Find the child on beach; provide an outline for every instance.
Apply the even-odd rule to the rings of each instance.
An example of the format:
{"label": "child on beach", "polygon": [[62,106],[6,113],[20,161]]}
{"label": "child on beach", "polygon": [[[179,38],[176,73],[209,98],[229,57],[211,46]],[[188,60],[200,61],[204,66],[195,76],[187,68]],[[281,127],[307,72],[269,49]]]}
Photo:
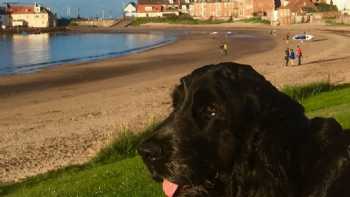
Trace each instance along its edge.
{"label": "child on beach", "polygon": [[228,53],[228,44],[225,42],[221,47],[222,49],[224,54],[227,55]]}
{"label": "child on beach", "polygon": [[286,37],[286,44],[288,44],[290,39],[290,34],[291,33],[287,32]]}
{"label": "child on beach", "polygon": [[291,65],[294,65],[295,55],[295,53],[293,49],[290,49],[289,60],[290,58]]}
{"label": "child on beach", "polygon": [[286,48],[285,53],[285,66],[288,66],[289,60],[289,54],[290,56],[289,52],[289,48]]}
{"label": "child on beach", "polygon": [[298,44],[296,51],[296,55],[298,59],[298,65],[301,65],[302,51],[299,45]]}

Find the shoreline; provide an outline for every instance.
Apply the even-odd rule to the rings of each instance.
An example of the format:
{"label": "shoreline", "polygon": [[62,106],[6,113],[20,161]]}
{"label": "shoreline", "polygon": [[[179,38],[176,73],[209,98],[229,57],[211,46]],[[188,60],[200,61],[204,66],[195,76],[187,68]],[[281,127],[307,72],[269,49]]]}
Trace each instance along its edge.
{"label": "shoreline", "polygon": [[33,34],[50,33],[54,33],[67,32],[69,31],[67,27],[56,27],[54,28],[14,28],[2,30],[0,30],[0,35],[6,35],[21,34],[25,33],[29,34]]}
{"label": "shoreline", "polygon": [[[266,29],[245,30],[239,29],[237,35],[244,35],[248,33],[251,37],[223,37],[225,30],[237,31],[233,28],[215,28],[219,35],[209,35],[207,27],[202,29],[195,27],[193,31],[186,29],[189,33],[183,35],[174,43],[140,53],[114,58],[68,65],[64,65],[32,74],[0,77],[0,182],[17,182],[27,177],[32,176],[69,165],[83,163],[89,160],[103,147],[116,137],[118,132],[126,128],[137,132],[154,120],[162,120],[171,109],[171,103],[170,94],[174,86],[182,76],[201,66],[227,61],[235,61],[246,64],[250,64],[275,85],[279,87],[316,81],[323,79],[330,74],[332,83],[339,83],[350,82],[350,69],[347,63],[350,59],[345,50],[349,45],[350,41],[344,36],[322,31],[315,29],[307,29],[318,37],[319,41],[303,43],[305,66],[283,67],[283,51],[286,46],[283,37],[287,31],[297,32],[305,29],[281,29],[277,36],[271,36]],[[229,43],[229,56],[223,55],[219,47],[226,38]],[[331,45],[336,46],[327,50],[317,51]],[[291,41],[290,45],[294,48],[297,43]],[[150,27],[138,31],[149,31]]]}

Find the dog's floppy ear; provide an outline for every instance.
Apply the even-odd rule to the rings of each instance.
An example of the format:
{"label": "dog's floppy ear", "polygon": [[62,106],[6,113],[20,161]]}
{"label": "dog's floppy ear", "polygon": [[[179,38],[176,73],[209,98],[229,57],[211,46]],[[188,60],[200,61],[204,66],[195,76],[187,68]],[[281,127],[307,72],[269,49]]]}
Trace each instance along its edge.
{"label": "dog's floppy ear", "polygon": [[184,77],[180,79],[180,84],[175,87],[171,95],[171,96],[173,100],[173,107],[174,109],[178,107],[184,102],[186,94],[188,90],[188,82],[185,80],[190,80],[188,78]]}
{"label": "dog's floppy ear", "polygon": [[320,144],[320,148],[321,150],[326,148],[330,145],[331,145],[334,138],[338,137],[342,134],[343,130],[341,126],[335,119],[331,118],[318,118],[318,117],[310,120],[310,125],[312,134],[318,142]]}

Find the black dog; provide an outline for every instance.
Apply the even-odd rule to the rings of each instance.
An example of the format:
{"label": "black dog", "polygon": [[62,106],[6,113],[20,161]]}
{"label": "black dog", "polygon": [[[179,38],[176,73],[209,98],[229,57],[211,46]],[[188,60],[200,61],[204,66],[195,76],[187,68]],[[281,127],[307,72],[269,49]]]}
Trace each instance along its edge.
{"label": "black dog", "polygon": [[334,119],[319,118],[309,119],[305,116],[303,107],[286,95],[280,92],[259,74],[249,66],[232,63],[222,63],[217,65],[208,65],[194,71],[189,75],[182,78],[181,83],[173,92],[173,111],[165,121],[139,146],[138,150],[155,180],[163,182],[163,188],[167,196],[186,197],[317,197],[350,197],[350,137]]}

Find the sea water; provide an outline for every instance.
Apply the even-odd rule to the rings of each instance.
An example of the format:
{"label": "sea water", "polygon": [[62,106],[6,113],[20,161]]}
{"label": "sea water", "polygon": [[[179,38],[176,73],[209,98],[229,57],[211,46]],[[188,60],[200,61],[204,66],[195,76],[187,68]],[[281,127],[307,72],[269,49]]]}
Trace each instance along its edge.
{"label": "sea water", "polygon": [[66,63],[72,63],[99,59],[118,56],[137,52],[171,42],[175,40],[174,36],[156,33],[149,34],[133,33],[56,33],[52,34],[46,33],[41,34],[26,34],[4,35],[0,35],[0,75],[16,74],[21,73],[32,73],[49,67]]}

